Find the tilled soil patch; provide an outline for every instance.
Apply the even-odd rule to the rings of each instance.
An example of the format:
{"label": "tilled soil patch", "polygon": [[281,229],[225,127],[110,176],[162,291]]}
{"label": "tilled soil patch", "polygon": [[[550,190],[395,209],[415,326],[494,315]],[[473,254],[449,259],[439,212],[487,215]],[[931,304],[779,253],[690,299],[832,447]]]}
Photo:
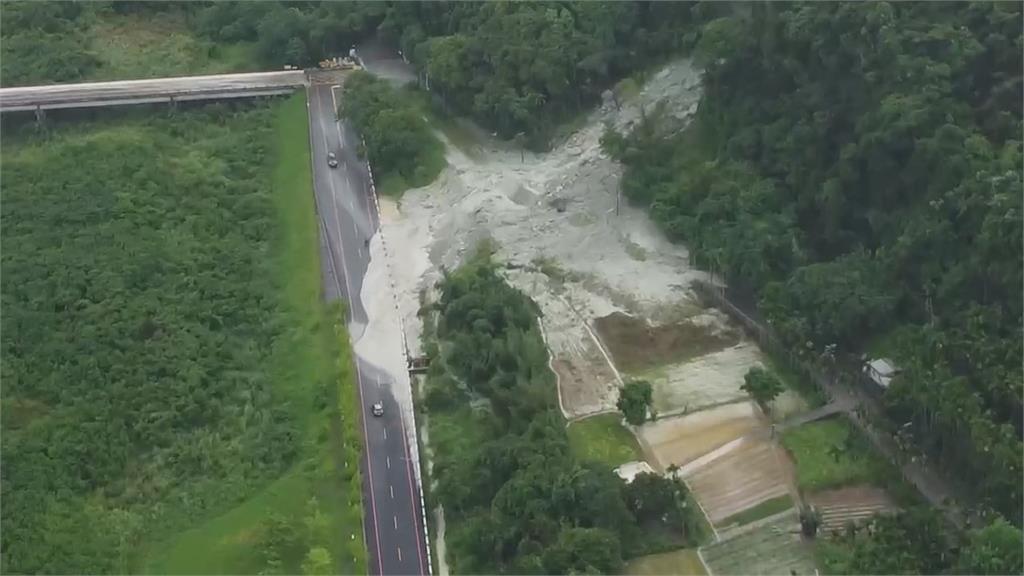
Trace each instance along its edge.
{"label": "tilled soil patch", "polygon": [[715,575],[777,575],[794,573],[804,575],[816,573],[812,545],[802,540],[799,531],[800,527],[797,513],[794,509],[790,514],[781,517],[774,521],[729,539],[702,548],[701,553],[708,566]]}
{"label": "tilled soil patch", "polygon": [[746,401],[711,408],[683,416],[664,418],[643,425],[640,429],[640,436],[650,448],[658,467],[664,470],[673,464],[682,466],[752,431],[762,424],[758,417],[756,408],[752,402]]}
{"label": "tilled soil patch", "polygon": [[713,524],[719,526],[723,520],[765,501],[789,493],[784,466],[780,459],[785,457],[782,451],[775,451],[769,438],[748,437],[741,440],[731,449],[712,461],[685,472],[683,476]]}
{"label": "tilled soil patch", "polygon": [[642,319],[619,312],[594,319],[594,327],[613,358],[620,371],[634,373],[671,363],[681,362],[730,347],[738,343],[741,337],[739,331],[719,325],[715,327],[691,321],[684,321],[663,325],[653,325]]}
{"label": "tilled soil patch", "polygon": [[848,523],[860,524],[868,520],[875,515],[895,510],[895,504],[886,492],[882,489],[871,485],[862,484],[814,493],[807,497],[807,501],[816,507],[821,516],[821,522],[820,530],[824,532],[835,532],[843,530]]}

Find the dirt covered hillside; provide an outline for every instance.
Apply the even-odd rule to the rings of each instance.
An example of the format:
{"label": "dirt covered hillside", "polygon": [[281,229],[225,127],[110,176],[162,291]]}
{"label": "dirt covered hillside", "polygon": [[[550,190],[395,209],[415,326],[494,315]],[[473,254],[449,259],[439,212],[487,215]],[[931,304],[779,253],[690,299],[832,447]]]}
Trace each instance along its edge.
{"label": "dirt covered hillside", "polygon": [[394,246],[396,282],[410,347],[418,346],[420,293],[435,283],[442,267],[453,268],[465,253],[486,238],[496,244],[498,258],[509,265],[508,280],[534,298],[544,312],[543,324],[560,382],[560,396],[565,416],[573,418],[613,409],[623,374],[647,377],[655,384],[655,408],[662,413],[677,413],[743,398],[739,387],[746,369],[759,362],[759,352],[716,311],[701,309],[688,285],[703,274],[690,266],[685,248],[670,243],[643,212],[617,199],[621,167],[601,152],[599,140],[607,124],[625,130],[659,101],[681,125],[695,113],[700,94],[700,72],[684,59],[657,72],[637,94],[616,106],[611,100],[591,114],[584,126],[550,153],[524,154],[483,138],[477,146],[448,146],[448,168],[433,185],[407,192],[397,205],[385,199],[382,218],[389,243]]}

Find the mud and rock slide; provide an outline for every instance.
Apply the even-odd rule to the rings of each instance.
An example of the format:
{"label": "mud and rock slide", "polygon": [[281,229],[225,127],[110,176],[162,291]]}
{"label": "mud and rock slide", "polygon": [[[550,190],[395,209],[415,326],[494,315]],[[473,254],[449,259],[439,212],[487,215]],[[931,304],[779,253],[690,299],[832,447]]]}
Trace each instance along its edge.
{"label": "mud and rock slide", "polygon": [[[626,131],[657,103],[682,127],[695,112],[700,95],[700,74],[688,60],[679,60],[652,77],[638,95],[618,108],[608,105],[592,112],[584,127],[548,153],[525,153],[481,136],[471,151],[463,151],[445,139],[448,166],[433,184],[406,192],[400,201],[380,198],[380,211],[405,338],[412,354],[420,354],[422,325],[418,313],[425,295],[432,292],[444,269],[453,269],[484,240],[492,241],[507,281],[533,299],[542,311],[541,324],[558,379],[560,407],[568,420],[614,410],[623,381],[643,377],[653,383],[656,412],[674,420],[643,427],[638,431],[651,465],[659,469],[692,461],[751,431],[760,421],[740,387],[747,369],[761,364],[760,350],[718,311],[702,307],[690,287],[693,281],[707,276],[690,265],[686,247],[671,243],[644,212],[618,196],[622,167],[602,153],[598,142],[607,125]],[[704,472],[693,466],[689,477],[703,488],[696,495],[712,504],[714,518],[723,517],[787,490],[774,461],[737,471],[734,457],[724,457]],[[708,491],[725,476],[752,474],[761,479],[720,492]],[[749,446],[757,455],[765,456],[764,442]]]}
{"label": "mud and rock slide", "polygon": [[[623,378],[638,376],[652,380],[659,412],[671,413],[741,399],[742,374],[761,361],[754,347],[716,311],[701,308],[689,286],[694,279],[706,276],[690,266],[686,249],[669,241],[644,212],[618,198],[621,166],[601,152],[599,142],[606,125],[626,131],[641,118],[641,111],[662,102],[666,113],[683,124],[695,112],[700,93],[700,72],[687,60],[679,60],[654,75],[637,97],[618,108],[607,105],[593,112],[584,127],[546,154],[523,153],[483,137],[471,156],[449,143],[447,147],[448,167],[432,185],[406,192],[399,203],[382,198],[381,217],[393,250],[395,277],[408,342],[415,354],[419,345],[421,293],[432,289],[444,268],[453,268],[483,239],[494,241],[498,259],[507,265],[506,278],[538,303],[559,383],[562,410],[570,420],[614,409]],[[634,345],[640,335],[649,344]]]}

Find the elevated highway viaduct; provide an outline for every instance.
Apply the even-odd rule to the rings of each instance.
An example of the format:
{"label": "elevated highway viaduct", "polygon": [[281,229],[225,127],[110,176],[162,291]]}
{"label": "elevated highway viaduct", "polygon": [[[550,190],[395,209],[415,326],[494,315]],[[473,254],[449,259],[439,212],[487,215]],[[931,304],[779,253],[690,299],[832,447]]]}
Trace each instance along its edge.
{"label": "elevated highway viaduct", "polygon": [[40,115],[44,110],[156,103],[173,103],[181,101],[216,100],[287,94],[309,83],[306,73],[300,70],[285,71],[161,78],[121,81],[0,88],[0,112],[15,112],[34,111]]}

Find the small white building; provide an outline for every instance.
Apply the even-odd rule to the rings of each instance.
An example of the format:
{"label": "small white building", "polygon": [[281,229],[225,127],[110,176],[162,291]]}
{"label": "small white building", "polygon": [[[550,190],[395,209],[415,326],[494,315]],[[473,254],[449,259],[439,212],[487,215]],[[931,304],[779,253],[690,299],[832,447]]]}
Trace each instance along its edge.
{"label": "small white building", "polygon": [[899,373],[898,369],[894,364],[892,360],[885,358],[878,358],[865,363],[864,371],[868,377],[883,389],[887,389],[892,381],[893,377]]}

